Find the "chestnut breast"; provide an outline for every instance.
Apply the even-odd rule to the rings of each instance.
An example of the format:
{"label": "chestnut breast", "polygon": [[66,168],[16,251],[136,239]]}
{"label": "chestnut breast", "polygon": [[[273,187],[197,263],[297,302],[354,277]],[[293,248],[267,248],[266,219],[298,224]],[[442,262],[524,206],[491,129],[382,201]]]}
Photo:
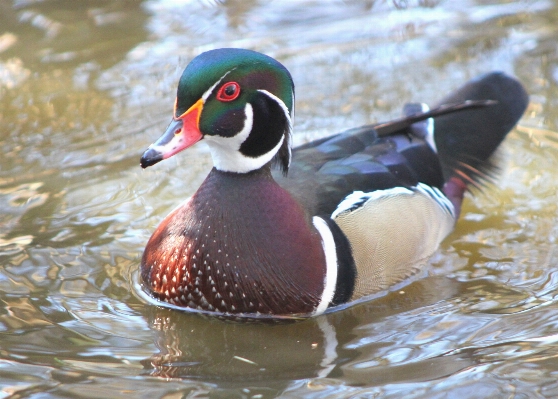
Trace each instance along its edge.
{"label": "chestnut breast", "polygon": [[268,167],[251,173],[242,174],[223,172],[213,169],[199,189],[191,198],[165,218],[149,240],[142,258],[141,273],[145,286],[156,298],[181,306],[217,312],[287,314],[310,313],[317,307],[323,290],[326,266],[320,235],[313,227],[310,218],[290,195],[273,180]]}

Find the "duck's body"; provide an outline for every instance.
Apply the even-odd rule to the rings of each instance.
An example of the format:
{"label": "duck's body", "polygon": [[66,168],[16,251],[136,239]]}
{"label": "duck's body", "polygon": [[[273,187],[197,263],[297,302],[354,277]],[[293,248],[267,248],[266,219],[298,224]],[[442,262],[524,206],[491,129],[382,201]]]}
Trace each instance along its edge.
{"label": "duck's body", "polygon": [[[323,287],[325,258],[319,234],[313,229],[311,221],[286,190],[279,186],[272,177],[268,167],[244,174],[225,172],[213,169],[194,195],[165,219],[150,241],[143,260],[143,265],[162,265],[142,269],[144,281],[153,281],[150,288],[161,291],[161,298],[177,305],[210,311],[224,312],[289,314],[294,313],[311,313],[319,301]],[[167,269],[168,261],[177,266]],[[289,245],[292,238],[298,245]],[[289,209],[287,215],[282,209]],[[161,253],[168,259],[161,259]]]}
{"label": "duck's body", "polygon": [[[471,83],[444,100],[442,104],[459,103],[469,100],[497,100],[499,104],[485,108],[486,102],[469,103],[455,108],[475,108],[439,117],[440,130],[432,135],[432,123],[411,108],[406,110],[407,118],[388,124],[358,128],[290,150],[291,117],[294,100],[293,82],[284,67],[273,59],[248,50],[221,49],[201,54],[187,67],[180,81],[174,119],[167,131],[142,157],[142,167],[149,166],[186,148],[202,138],[208,139],[215,166],[197,192],[163,221],[149,241],[142,260],[141,274],[145,287],[155,298],[182,307],[216,313],[253,316],[263,314],[280,316],[321,314],[330,307],[350,302],[384,289],[413,274],[452,229],[458,216],[466,185],[483,177],[490,166],[488,159],[522,114],[527,104],[527,97],[519,82],[502,74],[491,74]],[[272,173],[272,161],[278,163],[284,174]],[[433,111],[434,115],[452,112],[452,107]]]}

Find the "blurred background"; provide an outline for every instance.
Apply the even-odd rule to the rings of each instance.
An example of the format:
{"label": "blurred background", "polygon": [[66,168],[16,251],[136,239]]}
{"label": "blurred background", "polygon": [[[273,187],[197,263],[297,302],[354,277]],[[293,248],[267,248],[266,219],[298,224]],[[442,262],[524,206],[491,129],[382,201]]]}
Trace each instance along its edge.
{"label": "blurred background", "polygon": [[[557,397],[558,364],[558,250],[558,0],[324,0],[320,1],[208,0],[0,0],[0,398],[299,398],[508,398]],[[295,144],[361,125],[399,117],[404,101],[434,102],[469,79],[494,69],[518,76],[532,96],[529,109],[502,146],[499,175],[486,190],[468,195],[459,224],[419,277],[375,300],[312,320],[284,325],[227,323],[148,305],[137,296],[136,274],[143,248],[153,229],[166,214],[194,192],[212,166],[204,143],[143,172],[139,166],[139,156],[170,122],[178,77],[189,61],[200,52],[217,47],[243,47],[263,52],[280,60],[292,73],[296,87]]]}

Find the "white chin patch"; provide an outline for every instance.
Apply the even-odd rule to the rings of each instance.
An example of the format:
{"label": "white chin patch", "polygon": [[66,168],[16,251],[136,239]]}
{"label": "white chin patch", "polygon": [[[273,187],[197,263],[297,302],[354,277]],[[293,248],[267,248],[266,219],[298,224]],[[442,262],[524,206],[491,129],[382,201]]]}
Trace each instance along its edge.
{"label": "white chin patch", "polygon": [[253,123],[253,109],[250,103],[247,103],[244,110],[245,116],[244,127],[239,133],[232,137],[212,136],[206,135],[204,137],[209,147],[215,168],[221,171],[241,173],[246,173],[260,168],[271,161],[283,143],[284,138],[283,136],[276,146],[266,153],[257,157],[249,157],[244,155],[240,152],[240,148],[251,132]]}

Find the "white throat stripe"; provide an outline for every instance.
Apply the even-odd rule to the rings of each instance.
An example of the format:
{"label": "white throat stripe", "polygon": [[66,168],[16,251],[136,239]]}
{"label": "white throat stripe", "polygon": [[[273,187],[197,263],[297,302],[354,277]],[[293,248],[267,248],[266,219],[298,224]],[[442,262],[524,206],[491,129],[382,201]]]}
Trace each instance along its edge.
{"label": "white throat stripe", "polygon": [[268,152],[257,157],[250,157],[243,155],[240,151],[241,144],[245,142],[252,130],[253,122],[253,108],[250,103],[247,103],[244,109],[245,117],[244,128],[234,136],[230,137],[224,137],[216,135],[212,136],[208,135],[204,136],[211,153],[214,165],[219,170],[229,172],[246,173],[260,168],[271,160],[275,155],[283,143],[284,137]]}

